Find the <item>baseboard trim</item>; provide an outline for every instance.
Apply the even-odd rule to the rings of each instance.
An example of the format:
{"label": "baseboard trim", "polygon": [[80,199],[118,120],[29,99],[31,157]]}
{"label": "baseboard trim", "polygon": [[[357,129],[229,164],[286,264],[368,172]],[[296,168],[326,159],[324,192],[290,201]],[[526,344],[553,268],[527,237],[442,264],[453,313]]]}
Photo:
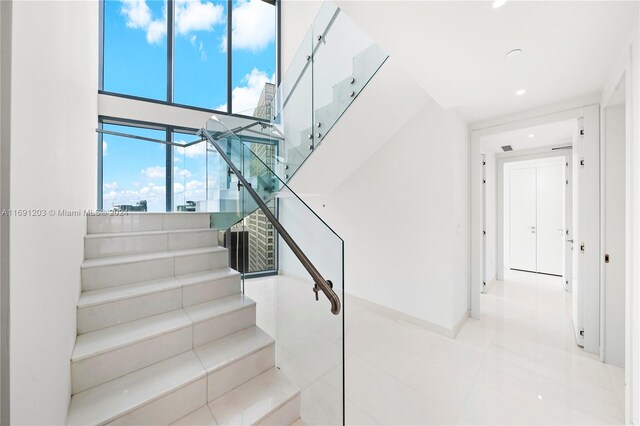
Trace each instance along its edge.
{"label": "baseboard trim", "polygon": [[399,311],[359,297],[350,294],[346,294],[346,301],[353,304],[383,315],[390,317],[397,320],[401,320],[412,324],[441,335],[454,339],[466,321],[469,316],[469,311],[465,312],[452,329],[447,328]]}
{"label": "baseboard trim", "polygon": [[[388,307],[362,298],[345,292],[345,304],[350,303],[364,308],[380,314],[397,320],[401,320],[415,325],[425,329],[450,338],[455,339],[457,335],[464,325],[466,321],[470,316],[470,310],[465,311],[455,324],[453,328],[450,329],[430,322]],[[290,272],[280,270],[278,275],[288,276],[293,279],[313,285],[313,281],[309,279]]]}

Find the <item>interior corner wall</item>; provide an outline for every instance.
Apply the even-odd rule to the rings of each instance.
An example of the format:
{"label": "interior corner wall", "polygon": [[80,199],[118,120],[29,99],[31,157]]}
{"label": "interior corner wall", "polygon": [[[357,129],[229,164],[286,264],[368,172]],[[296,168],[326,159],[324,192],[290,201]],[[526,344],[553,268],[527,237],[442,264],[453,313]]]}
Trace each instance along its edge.
{"label": "interior corner wall", "polygon": [[453,330],[468,313],[469,249],[469,162],[467,125],[453,112],[444,110],[434,102],[430,102],[359,168],[333,193],[325,197],[312,197],[307,200],[318,213],[345,240],[345,292],[418,319],[446,332]]}
{"label": "interior corner wall", "polygon": [[80,266],[83,259],[83,237],[87,231],[85,215],[66,217],[51,214],[51,209],[77,210],[96,208],[97,145],[98,27],[98,1],[15,1],[13,5],[10,161],[10,201],[12,209],[37,209],[23,216],[11,216],[10,221],[10,300],[11,304],[10,335],[11,424],[65,424],[71,390],[70,375],[70,358],[76,337],[76,305],[80,289]]}

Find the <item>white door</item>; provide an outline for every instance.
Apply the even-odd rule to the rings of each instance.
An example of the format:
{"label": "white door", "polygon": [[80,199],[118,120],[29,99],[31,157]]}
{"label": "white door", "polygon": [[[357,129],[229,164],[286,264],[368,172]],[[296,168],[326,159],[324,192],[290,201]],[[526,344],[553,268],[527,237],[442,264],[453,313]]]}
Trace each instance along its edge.
{"label": "white door", "polygon": [[536,170],[536,209],[537,213],[536,228],[537,239],[536,272],[562,276],[563,270],[564,233],[563,190],[563,167],[560,163],[555,165],[539,166]]}
{"label": "white door", "polygon": [[513,169],[510,173],[509,191],[510,203],[510,224],[509,228],[510,236],[510,268],[520,270],[535,272],[537,268],[536,227],[536,168]]}

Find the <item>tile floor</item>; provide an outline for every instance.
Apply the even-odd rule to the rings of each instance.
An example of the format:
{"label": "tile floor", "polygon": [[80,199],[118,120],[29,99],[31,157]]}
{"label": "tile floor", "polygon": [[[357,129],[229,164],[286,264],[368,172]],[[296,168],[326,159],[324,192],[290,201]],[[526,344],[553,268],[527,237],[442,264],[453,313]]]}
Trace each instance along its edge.
{"label": "tile floor", "polygon": [[[482,298],[483,315],[481,320],[469,319],[455,340],[450,339],[405,322],[390,318],[347,302],[345,311],[346,349],[346,422],[353,425],[488,424],[623,424],[624,398],[623,370],[601,363],[595,355],[587,354],[575,345],[572,329],[570,295],[564,291],[561,279],[542,275],[510,272],[506,281],[494,284]],[[279,365],[302,389],[302,424],[332,424],[340,420],[341,378],[342,363],[340,342],[341,326],[329,313],[328,304],[315,303],[309,286],[287,277],[280,276],[246,280],[245,293],[258,302],[258,325],[278,339]]]}

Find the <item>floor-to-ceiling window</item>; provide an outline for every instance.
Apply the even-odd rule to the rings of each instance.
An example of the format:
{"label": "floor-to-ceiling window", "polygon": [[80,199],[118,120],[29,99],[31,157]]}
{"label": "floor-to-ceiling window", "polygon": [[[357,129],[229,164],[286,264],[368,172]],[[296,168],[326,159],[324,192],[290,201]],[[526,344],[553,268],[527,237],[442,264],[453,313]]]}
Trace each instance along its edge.
{"label": "floor-to-ceiling window", "polygon": [[277,15],[276,2],[263,0],[104,0],[102,11],[102,47],[101,92],[110,94],[129,96],[178,105],[228,113],[238,113],[254,116],[256,110],[261,111],[268,100],[276,79],[277,51]]}
{"label": "floor-to-ceiling window", "polygon": [[[277,19],[278,2],[271,0],[101,0],[100,94],[134,99],[135,107],[156,111],[150,106],[159,103],[182,108],[180,114],[201,114],[201,110],[226,114],[238,114],[265,119],[272,117],[270,102],[274,96],[278,78]],[[187,147],[175,146],[197,141],[197,128],[186,129],[166,116],[156,117],[151,113],[144,113],[144,118],[132,117],[125,111],[122,115],[100,117],[100,125],[104,133],[99,133],[99,208],[138,211],[220,211],[222,202],[233,195],[226,166],[215,152],[208,151],[204,142]],[[275,266],[274,242],[262,237],[264,261],[253,265],[253,271],[272,271]],[[136,135],[138,140],[113,133]],[[264,219],[258,212],[250,218]]]}

